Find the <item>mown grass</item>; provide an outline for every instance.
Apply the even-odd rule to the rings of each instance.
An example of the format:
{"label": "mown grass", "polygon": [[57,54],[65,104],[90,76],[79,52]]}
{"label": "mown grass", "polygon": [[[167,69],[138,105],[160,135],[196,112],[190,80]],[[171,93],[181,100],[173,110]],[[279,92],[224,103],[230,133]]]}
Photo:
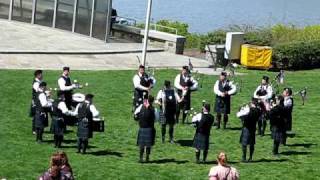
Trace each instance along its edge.
{"label": "mown grass", "polygon": [[[186,142],[183,147],[179,142],[173,145],[168,143],[162,144],[160,140],[160,129],[157,123],[157,142],[153,149],[151,158],[153,162],[149,164],[138,164],[138,150],[136,146],[137,124],[131,117],[132,76],[136,72],[130,71],[73,71],[71,77],[82,82],[89,82],[89,87],[79,91],[85,93],[89,92],[95,94],[94,102],[106,120],[106,133],[95,133],[94,138],[90,140],[91,147],[87,155],[75,154],[76,136],[74,127],[70,128],[71,132],[64,137],[67,141],[62,149],[67,152],[72,166],[77,179],[193,179],[206,179],[209,170],[212,165],[218,152],[223,151],[227,152],[231,164],[239,170],[242,179],[320,179],[320,152],[319,145],[320,125],[319,121],[320,111],[319,98],[320,100],[319,70],[294,72],[287,72],[287,84],[293,87],[295,91],[307,86],[309,91],[309,98],[304,107],[298,95],[295,98],[293,127],[298,136],[288,141],[289,146],[279,148],[282,155],[278,158],[271,155],[272,141],[269,136],[257,137],[256,150],[254,157],[255,163],[240,163],[241,151],[239,143],[240,123],[235,114],[241,104],[248,102],[262,75],[267,74],[273,77],[275,73],[260,71],[244,71],[247,75],[242,76],[243,86],[242,92],[233,97],[229,126],[233,129],[212,131],[210,150],[208,159],[210,163],[199,165],[194,163],[194,149],[187,144],[193,139],[194,128],[188,125],[176,125],[175,140],[181,142]],[[0,70],[0,93],[1,97],[0,106],[1,110],[0,117],[0,176],[9,179],[35,179],[48,168],[50,155],[56,151],[51,142],[46,142],[42,144],[37,144],[34,137],[31,133],[31,120],[28,116],[31,94],[32,71]],[[203,88],[193,94],[192,106],[199,110],[203,99],[214,102],[214,96],[212,92],[212,86],[217,78],[216,76],[205,76]],[[161,87],[162,83],[165,79],[173,80],[178,71],[172,70],[160,70],[155,72],[158,83],[153,92],[154,96]],[[50,87],[56,87],[56,81],[61,72],[58,71],[45,71],[44,77]],[[52,140],[52,134],[45,133],[44,140]]]}

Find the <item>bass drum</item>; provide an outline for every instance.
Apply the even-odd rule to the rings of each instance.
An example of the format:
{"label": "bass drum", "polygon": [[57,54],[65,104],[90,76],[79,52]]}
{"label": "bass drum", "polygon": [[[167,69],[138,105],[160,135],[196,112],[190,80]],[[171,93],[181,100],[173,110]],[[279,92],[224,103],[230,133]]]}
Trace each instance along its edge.
{"label": "bass drum", "polygon": [[80,103],[85,101],[85,95],[81,93],[74,93],[72,96],[72,100],[77,103]]}

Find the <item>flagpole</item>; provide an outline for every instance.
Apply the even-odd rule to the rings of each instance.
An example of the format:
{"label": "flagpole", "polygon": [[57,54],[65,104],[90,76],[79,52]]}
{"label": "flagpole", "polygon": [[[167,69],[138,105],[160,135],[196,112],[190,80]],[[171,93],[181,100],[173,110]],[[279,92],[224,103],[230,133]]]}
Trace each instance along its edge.
{"label": "flagpole", "polygon": [[152,0],[148,0],[147,12],[146,19],[144,35],[144,39],[142,55],[142,65],[145,65],[146,61],[146,57],[148,42],[149,33],[150,21],[152,6]]}

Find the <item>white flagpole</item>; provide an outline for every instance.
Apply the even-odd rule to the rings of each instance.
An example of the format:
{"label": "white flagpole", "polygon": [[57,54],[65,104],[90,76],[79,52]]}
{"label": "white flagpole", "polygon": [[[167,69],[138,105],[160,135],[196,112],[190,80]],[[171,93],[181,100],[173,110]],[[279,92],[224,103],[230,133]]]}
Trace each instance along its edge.
{"label": "white flagpole", "polygon": [[142,65],[145,65],[146,61],[146,56],[148,43],[149,29],[150,25],[150,21],[152,5],[152,0],[148,0],[148,4],[147,11],[145,27],[144,36],[143,50],[142,55]]}

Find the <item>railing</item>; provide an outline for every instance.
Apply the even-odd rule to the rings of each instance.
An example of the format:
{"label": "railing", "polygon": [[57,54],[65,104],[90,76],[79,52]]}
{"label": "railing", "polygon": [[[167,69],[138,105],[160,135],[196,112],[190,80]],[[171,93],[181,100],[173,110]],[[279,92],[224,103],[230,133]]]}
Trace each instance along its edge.
{"label": "railing", "polygon": [[178,34],[178,30],[175,28],[170,27],[157,24],[153,24],[154,23],[150,24],[150,26],[155,28],[153,29],[156,31],[168,32],[163,30],[161,29],[165,29],[169,30],[169,32],[170,32],[174,32],[176,36]]}
{"label": "railing", "polygon": [[[144,27],[144,24],[137,24],[138,20],[133,18],[131,18],[120,16],[115,16],[116,18],[116,23],[124,25],[131,26],[140,27],[140,28]],[[176,36],[178,33],[178,32],[177,28],[174,28],[157,24],[155,23],[150,23],[150,29],[157,31],[164,32],[174,33]],[[143,22],[141,21],[139,20],[139,22]]]}

